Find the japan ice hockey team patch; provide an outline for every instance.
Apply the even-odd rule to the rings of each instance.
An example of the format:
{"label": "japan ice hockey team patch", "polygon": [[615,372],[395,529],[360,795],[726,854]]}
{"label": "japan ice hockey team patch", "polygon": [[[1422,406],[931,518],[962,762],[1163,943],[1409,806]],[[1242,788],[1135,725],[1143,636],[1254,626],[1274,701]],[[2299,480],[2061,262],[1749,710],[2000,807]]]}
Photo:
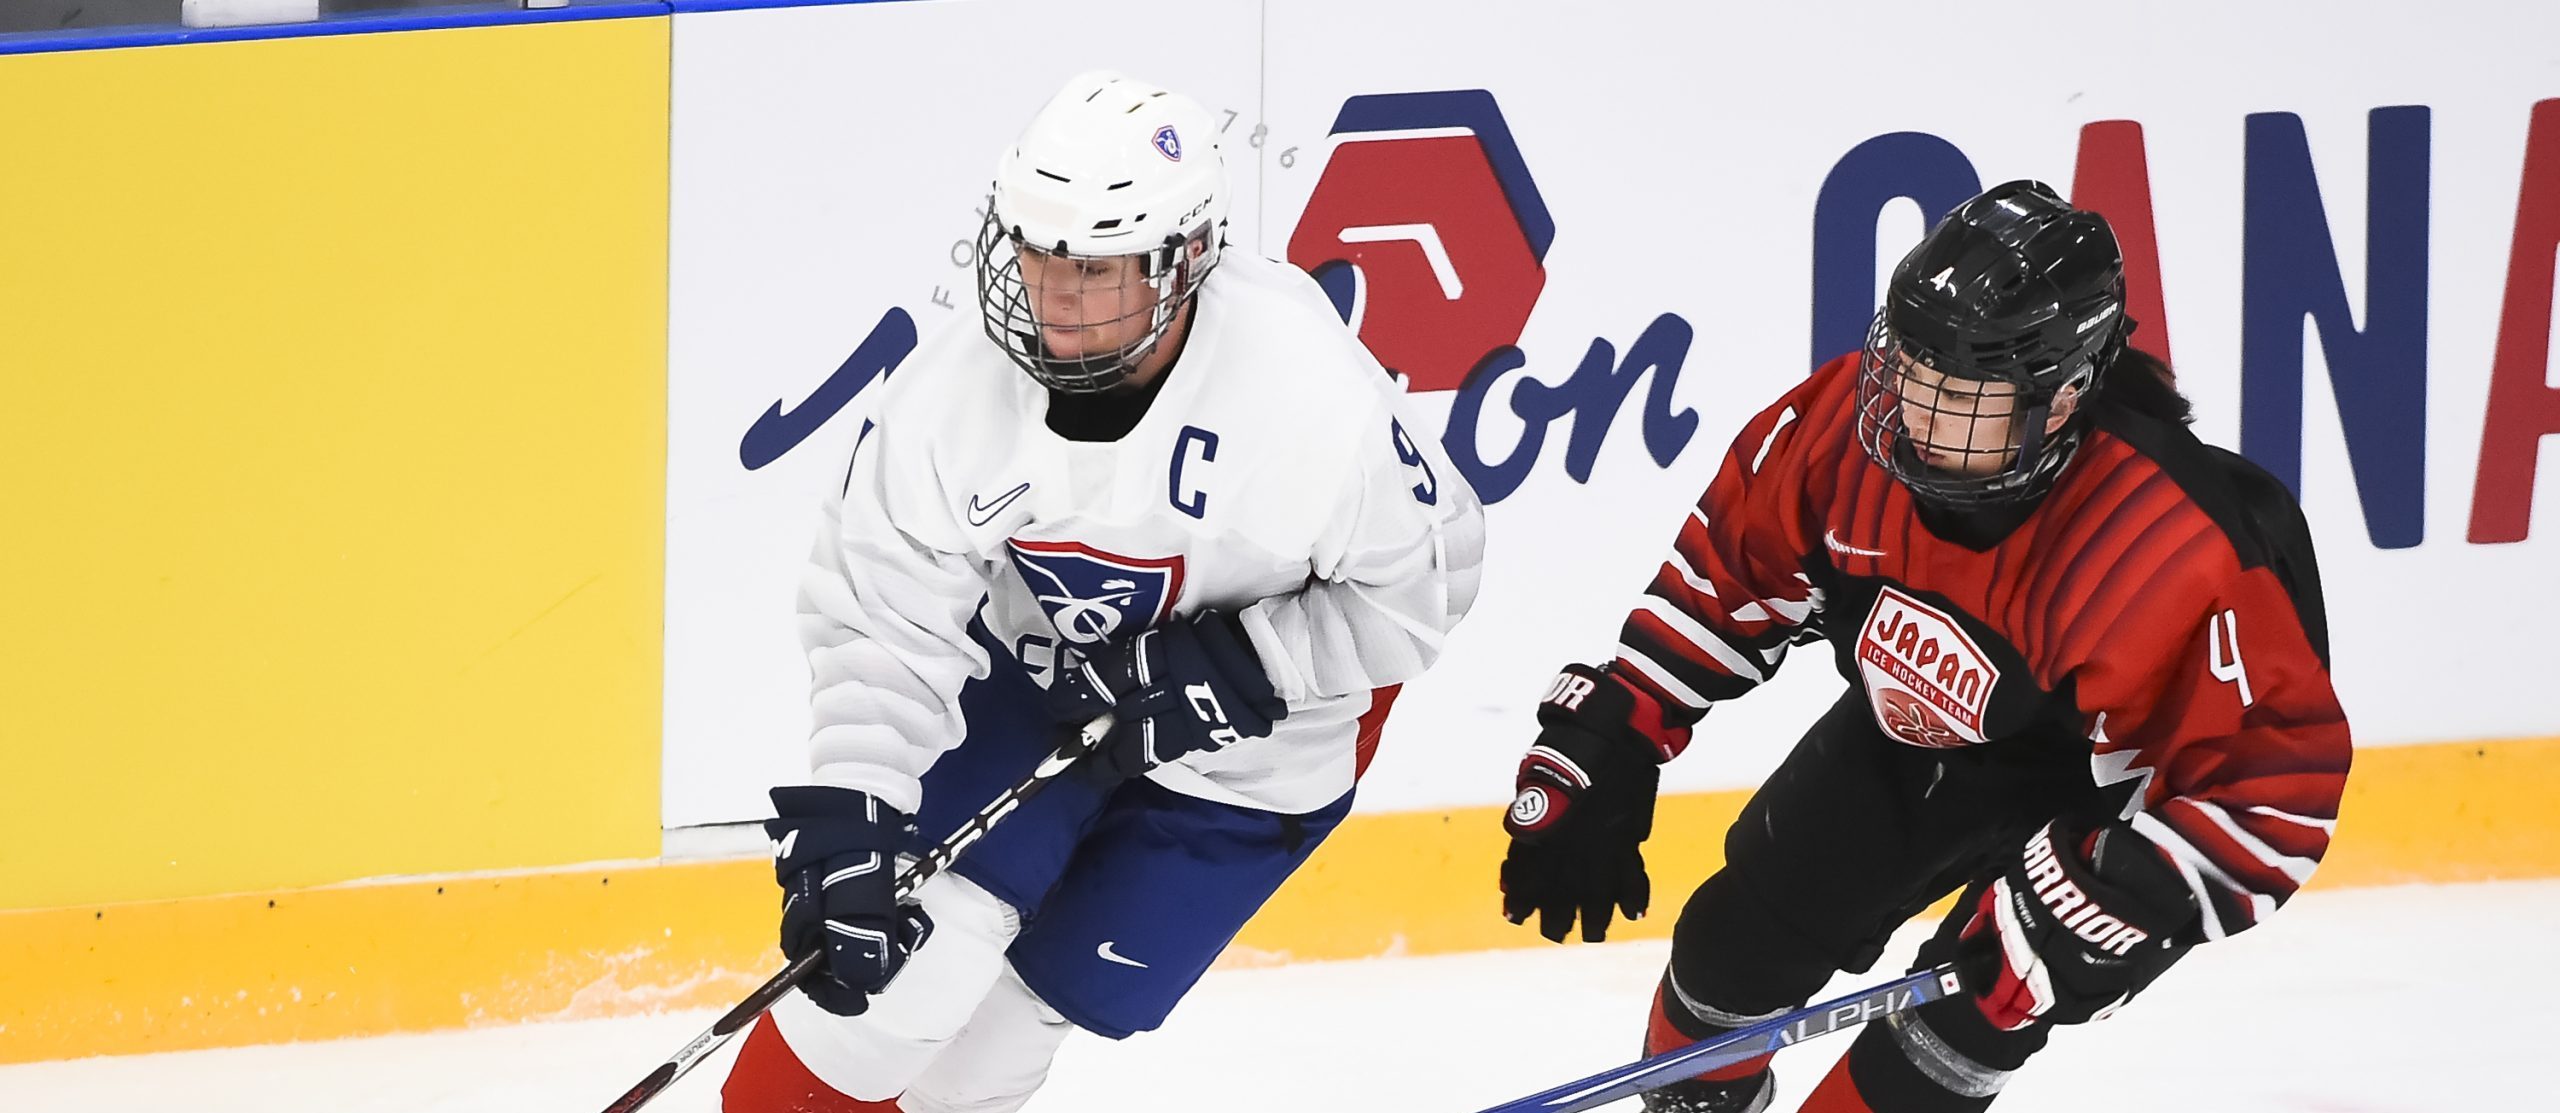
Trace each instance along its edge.
{"label": "japan ice hockey team patch", "polygon": [[1007,543],[1015,566],[1055,629],[1069,645],[1090,646],[1133,635],[1168,618],[1181,592],[1184,558],[1131,558],[1108,553],[1079,543],[1012,540]]}
{"label": "japan ice hockey team patch", "polygon": [[1894,738],[1918,747],[1951,748],[1984,742],[1983,715],[2001,673],[1981,650],[1947,614],[1888,586],[1881,590],[1859,634],[1856,657],[1879,727]]}

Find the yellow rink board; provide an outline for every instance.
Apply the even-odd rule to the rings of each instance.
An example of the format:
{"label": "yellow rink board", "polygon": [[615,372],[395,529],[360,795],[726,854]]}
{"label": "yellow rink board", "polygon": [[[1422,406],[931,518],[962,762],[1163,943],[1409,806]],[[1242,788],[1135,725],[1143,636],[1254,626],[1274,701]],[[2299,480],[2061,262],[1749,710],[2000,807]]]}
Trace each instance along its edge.
{"label": "yellow rink board", "polygon": [[[731,1004],[779,965],[772,948],[774,888],[761,859],[591,868],[498,877],[331,887],[283,893],[0,914],[0,1062],[358,1035]],[[1499,920],[1493,878],[1502,847],[1497,807],[1353,816],[1246,930],[1225,961],[1252,964],[1543,945],[1529,930]],[[2335,846],[2313,885],[2328,887],[2560,876],[2560,829],[2547,804],[2560,790],[2560,738],[2359,751]],[[1647,851],[1656,885],[1657,915],[1613,932],[1613,938],[1665,937],[1686,891],[1718,864],[1722,831],[1748,794],[1720,792],[1665,797]]]}
{"label": "yellow rink board", "polygon": [[[628,19],[0,57],[0,213],[12,214],[0,251],[0,366],[10,390],[0,410],[0,622],[0,908],[35,908],[290,889],[358,877],[588,862],[657,854],[667,292],[668,20]],[[11,1047],[28,1037],[26,1010],[106,1000],[77,1047],[115,1047],[186,1008],[119,967],[139,940],[104,922],[70,953],[14,948],[0,979]],[[207,902],[161,923],[224,933],[162,942],[197,959],[241,930]],[[97,984],[31,998],[22,982],[76,968]],[[271,970],[311,955],[251,946]],[[341,1031],[381,1024],[349,1013]]]}

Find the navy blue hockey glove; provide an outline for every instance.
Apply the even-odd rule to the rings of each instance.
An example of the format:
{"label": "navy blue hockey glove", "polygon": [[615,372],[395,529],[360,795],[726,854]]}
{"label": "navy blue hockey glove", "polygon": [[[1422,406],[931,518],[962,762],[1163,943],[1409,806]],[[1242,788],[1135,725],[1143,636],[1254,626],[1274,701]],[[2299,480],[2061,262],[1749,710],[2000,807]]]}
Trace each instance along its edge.
{"label": "navy blue hockey glove", "polygon": [[1584,942],[1603,942],[1614,908],[1631,920],[1640,919],[1649,907],[1650,889],[1639,846],[1649,835],[1661,763],[1687,744],[1688,729],[1666,725],[1658,702],[1602,670],[1575,663],[1559,674],[1539,708],[1540,734],[1518,768],[1515,797],[1503,823],[1512,840],[1500,873],[1504,916],[1516,925],[1536,913],[1541,935],[1561,944],[1579,916]]}
{"label": "navy blue hockey glove", "polygon": [[840,1016],[856,1016],[867,1010],[869,996],[885,989],[932,932],[932,922],[920,907],[895,901],[897,855],[914,826],[906,814],[861,791],[829,786],[790,786],[770,790],[779,817],[764,824],[773,845],[777,878],[784,891],[780,948],[793,961],[823,950],[826,964],[799,987],[822,1009]]}
{"label": "navy blue hockey glove", "polygon": [[2061,820],[2039,829],[1997,878],[1976,885],[1956,950],[1957,974],[1987,1020],[2001,1030],[2016,1030],[2037,1022],[2068,1024],[2103,1018],[2164,970],[2183,948],[2179,938],[2196,917],[2191,894],[2174,868],[2151,843],[2122,824],[2107,824],[2087,833]]}
{"label": "navy blue hockey glove", "polygon": [[1077,768],[1122,781],[1192,753],[1218,750],[1239,740],[1268,736],[1287,713],[1240,623],[1232,615],[1206,612],[1143,631],[1128,641],[1109,644],[1066,663],[1048,691],[1052,712],[1060,721],[1080,725],[1108,711],[1117,718],[1096,754]]}

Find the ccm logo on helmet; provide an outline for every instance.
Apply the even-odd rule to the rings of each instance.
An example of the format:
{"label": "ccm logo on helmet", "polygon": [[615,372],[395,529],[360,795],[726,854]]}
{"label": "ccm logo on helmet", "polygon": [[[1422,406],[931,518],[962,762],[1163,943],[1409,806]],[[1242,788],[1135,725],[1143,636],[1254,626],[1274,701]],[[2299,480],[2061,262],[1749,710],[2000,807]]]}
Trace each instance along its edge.
{"label": "ccm logo on helmet", "polygon": [[1175,223],[1179,227],[1187,227],[1200,218],[1217,198],[1214,193],[1204,198],[1190,209],[1185,211]]}

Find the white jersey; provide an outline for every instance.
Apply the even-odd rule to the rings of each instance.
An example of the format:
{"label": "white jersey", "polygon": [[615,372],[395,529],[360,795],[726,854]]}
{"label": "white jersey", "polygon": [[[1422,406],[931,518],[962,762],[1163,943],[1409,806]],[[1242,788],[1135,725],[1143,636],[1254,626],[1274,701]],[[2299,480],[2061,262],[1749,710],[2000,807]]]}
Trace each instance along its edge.
{"label": "white jersey", "polygon": [[841,493],[829,498],[798,606],[813,679],[813,780],[863,791],[912,814],[919,808],[921,774],[968,733],[958,700],[965,683],[1003,665],[968,631],[974,617],[1044,687],[1063,647],[1095,647],[1173,618],[1213,609],[1237,613],[1289,713],[1270,736],[1188,756],[1149,774],[1161,786],[1196,797],[1288,813],[1314,811],[1353,787],[1356,730],[1376,691],[1417,677],[1476,595],[1483,542],[1482,506],[1433,441],[1415,436],[1400,391],[1305,275],[1285,264],[1231,251],[1201,288],[1186,346],[1136,428],[1112,443],[1067,441],[1046,426],[1047,394],[983,334],[974,315],[931,340],[877,387]]}

